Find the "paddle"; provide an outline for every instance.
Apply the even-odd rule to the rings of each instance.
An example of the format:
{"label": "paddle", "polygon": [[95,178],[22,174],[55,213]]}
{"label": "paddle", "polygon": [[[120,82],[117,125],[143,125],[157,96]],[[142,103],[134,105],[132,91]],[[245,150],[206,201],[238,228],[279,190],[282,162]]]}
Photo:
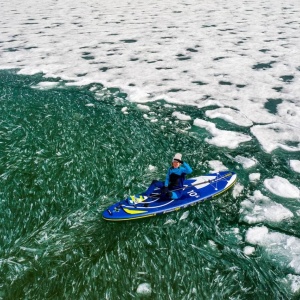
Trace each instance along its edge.
{"label": "paddle", "polygon": [[232,175],[233,174],[229,173],[221,177],[214,179],[201,182],[196,184],[192,184],[188,186],[184,186],[184,187],[172,190],[169,190],[173,192],[174,191],[182,190],[190,188],[196,186],[208,183],[216,182],[225,178]]}

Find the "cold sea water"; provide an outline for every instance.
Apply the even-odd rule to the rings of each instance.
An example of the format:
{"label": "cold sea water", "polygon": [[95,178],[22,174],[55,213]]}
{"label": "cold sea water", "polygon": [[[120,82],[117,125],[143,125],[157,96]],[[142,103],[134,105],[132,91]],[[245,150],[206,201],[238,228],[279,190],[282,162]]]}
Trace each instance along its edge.
{"label": "cold sea water", "polygon": [[[194,1],[134,1],[129,3],[72,1],[59,2],[50,0],[38,4],[31,0],[21,4],[14,0],[10,4],[0,1],[2,11],[0,45],[0,227],[0,299],[187,299],[244,299],[300,299],[300,162],[299,49],[300,7],[297,1],[218,1],[213,3]],[[194,177],[227,169],[237,172],[238,180],[233,188],[216,198],[186,209],[155,217],[125,222],[107,222],[102,219],[101,214],[110,204],[146,189],[153,179],[163,179],[173,157],[178,151],[191,166]]]}

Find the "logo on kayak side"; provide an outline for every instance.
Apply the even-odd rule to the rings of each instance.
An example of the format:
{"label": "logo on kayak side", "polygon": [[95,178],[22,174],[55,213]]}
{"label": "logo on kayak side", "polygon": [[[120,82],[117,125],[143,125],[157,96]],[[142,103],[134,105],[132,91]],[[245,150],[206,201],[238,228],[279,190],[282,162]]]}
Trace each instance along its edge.
{"label": "logo on kayak side", "polygon": [[199,195],[193,190],[189,191],[186,193],[191,197],[199,197]]}

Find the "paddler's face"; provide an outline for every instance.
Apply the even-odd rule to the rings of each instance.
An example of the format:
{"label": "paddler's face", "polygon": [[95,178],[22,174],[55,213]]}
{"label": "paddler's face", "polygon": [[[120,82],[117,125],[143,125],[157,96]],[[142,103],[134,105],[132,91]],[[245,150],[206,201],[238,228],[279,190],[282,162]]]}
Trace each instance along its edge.
{"label": "paddler's face", "polygon": [[175,159],[172,163],[172,165],[174,168],[178,168],[180,165],[181,164],[177,161]]}

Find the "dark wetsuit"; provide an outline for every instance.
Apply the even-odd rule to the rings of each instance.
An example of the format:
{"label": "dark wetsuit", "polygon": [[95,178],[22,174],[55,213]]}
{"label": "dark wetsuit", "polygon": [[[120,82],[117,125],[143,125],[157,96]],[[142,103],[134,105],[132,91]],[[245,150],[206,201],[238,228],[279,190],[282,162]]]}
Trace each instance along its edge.
{"label": "dark wetsuit", "polygon": [[[167,187],[171,193],[169,198],[175,199],[179,199],[184,191],[182,189],[186,174],[190,174],[192,173],[192,169],[189,165],[189,164],[185,162],[177,168],[171,167],[169,168],[166,177],[165,182],[154,180],[151,184],[147,190],[143,195],[148,196],[149,196],[154,192],[155,188],[159,188],[162,189],[163,187]],[[176,190],[176,191],[171,192],[173,191],[171,190]]]}

